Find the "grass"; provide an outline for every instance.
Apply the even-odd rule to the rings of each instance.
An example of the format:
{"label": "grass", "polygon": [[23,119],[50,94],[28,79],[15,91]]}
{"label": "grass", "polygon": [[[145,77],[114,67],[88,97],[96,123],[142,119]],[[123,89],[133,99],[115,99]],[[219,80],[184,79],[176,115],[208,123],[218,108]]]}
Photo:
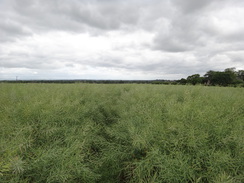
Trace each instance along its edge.
{"label": "grass", "polygon": [[244,135],[243,131],[244,111],[244,88],[211,87],[197,86],[187,86],[128,84],[119,85],[115,84],[12,84],[1,83],[0,88],[0,182],[5,183],[19,183],[46,182],[50,183],[73,182],[99,182],[110,183],[121,182],[142,183],[157,182],[161,183],[180,182],[204,183],[209,182],[221,183],[244,182]]}

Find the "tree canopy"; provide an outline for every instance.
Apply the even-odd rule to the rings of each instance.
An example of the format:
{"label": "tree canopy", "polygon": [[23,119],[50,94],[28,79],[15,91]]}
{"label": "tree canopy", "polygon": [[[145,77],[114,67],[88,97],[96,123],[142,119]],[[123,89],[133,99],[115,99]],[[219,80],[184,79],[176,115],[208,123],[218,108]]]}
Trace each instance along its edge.
{"label": "tree canopy", "polygon": [[194,74],[187,77],[187,79],[182,78],[182,79],[178,81],[181,84],[185,84],[187,83],[195,85],[198,84],[212,85],[216,85],[225,86],[243,84],[244,86],[244,70],[237,70],[237,72],[235,67],[231,67],[233,68],[227,68],[223,71],[215,71],[211,70],[207,71],[205,75],[202,77],[201,78],[200,74]]}

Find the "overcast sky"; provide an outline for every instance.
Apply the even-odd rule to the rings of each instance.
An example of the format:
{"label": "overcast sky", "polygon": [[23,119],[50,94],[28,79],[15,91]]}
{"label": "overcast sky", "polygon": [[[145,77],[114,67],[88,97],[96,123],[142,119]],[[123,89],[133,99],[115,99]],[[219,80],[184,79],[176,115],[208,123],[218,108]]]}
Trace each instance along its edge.
{"label": "overcast sky", "polygon": [[19,79],[177,79],[198,73],[202,75],[211,69],[220,71],[230,67],[235,67],[239,70],[244,68],[244,0],[238,0],[0,0],[0,80],[7,79],[15,79],[17,75]]}

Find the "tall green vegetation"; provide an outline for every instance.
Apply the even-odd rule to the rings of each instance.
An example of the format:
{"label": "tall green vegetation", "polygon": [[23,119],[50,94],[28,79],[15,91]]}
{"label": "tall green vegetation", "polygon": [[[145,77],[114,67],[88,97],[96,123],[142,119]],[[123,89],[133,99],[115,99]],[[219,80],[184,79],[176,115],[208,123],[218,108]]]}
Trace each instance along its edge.
{"label": "tall green vegetation", "polygon": [[11,84],[1,83],[0,88],[0,183],[19,183],[46,182],[50,183],[65,182],[102,182],[106,183],[125,182],[137,183],[158,182],[162,183],[175,182],[231,182],[244,182],[244,143],[243,123],[244,117],[244,96],[243,88],[229,88],[196,86],[127,84],[121,85],[81,84]]}

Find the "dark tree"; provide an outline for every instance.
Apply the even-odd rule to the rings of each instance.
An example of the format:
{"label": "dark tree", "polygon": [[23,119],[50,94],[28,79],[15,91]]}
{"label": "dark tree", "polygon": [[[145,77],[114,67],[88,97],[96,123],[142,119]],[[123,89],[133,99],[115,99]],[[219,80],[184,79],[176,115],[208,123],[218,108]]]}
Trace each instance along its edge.
{"label": "dark tree", "polygon": [[192,84],[195,85],[198,83],[201,83],[202,81],[202,79],[199,74],[195,74],[187,77],[187,82]]}
{"label": "dark tree", "polygon": [[185,85],[187,82],[187,80],[183,78],[179,79],[181,80],[178,80],[179,83],[183,85]]}
{"label": "dark tree", "polygon": [[230,84],[233,84],[235,82],[236,78],[235,68],[228,68],[227,70],[226,68],[224,72],[216,71],[209,70],[211,71],[209,71],[204,75],[205,79],[204,78],[205,82],[206,82],[211,85],[219,85],[226,86]]}
{"label": "dark tree", "polygon": [[244,70],[238,70],[237,73],[237,78],[240,80],[244,81]]}

